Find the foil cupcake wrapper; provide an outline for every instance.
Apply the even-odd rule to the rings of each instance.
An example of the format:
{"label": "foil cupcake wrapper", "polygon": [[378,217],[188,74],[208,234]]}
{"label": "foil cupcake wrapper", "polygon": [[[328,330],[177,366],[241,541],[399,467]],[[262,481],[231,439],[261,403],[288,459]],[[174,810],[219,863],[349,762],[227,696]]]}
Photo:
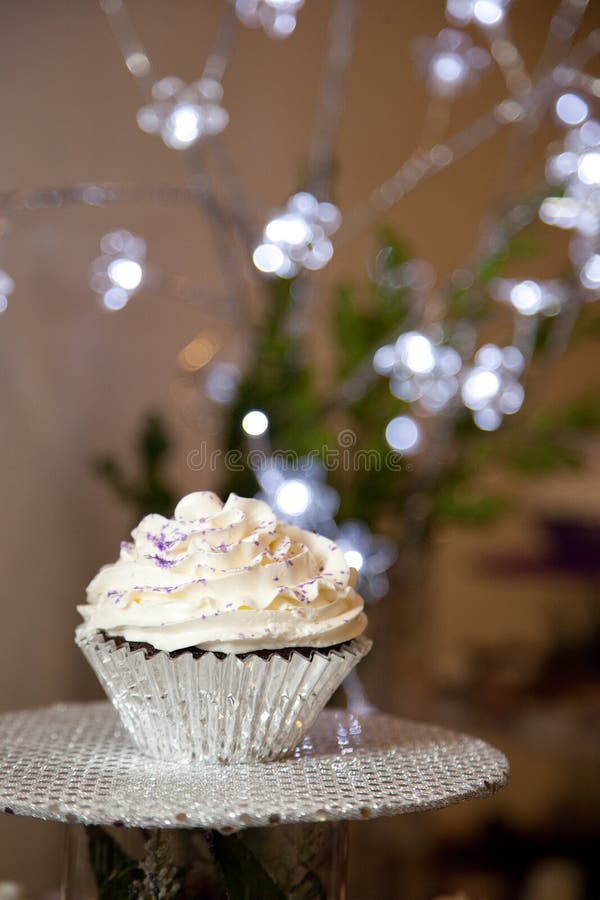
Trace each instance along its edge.
{"label": "foil cupcake wrapper", "polygon": [[289,755],[304,737],[327,702],[351,670],[370,649],[372,643],[362,635],[335,650],[314,650],[309,657],[292,651],[287,659],[275,652],[265,659],[253,653],[240,658],[233,653],[221,658],[209,651],[195,659],[191,653],[183,653],[175,657],[161,651],[147,658],[143,649],[133,651],[125,644],[118,646],[113,641],[98,634],[87,636],[77,632],[76,640],[96,674],[131,738],[143,754],[169,761],[236,763],[273,760]]}

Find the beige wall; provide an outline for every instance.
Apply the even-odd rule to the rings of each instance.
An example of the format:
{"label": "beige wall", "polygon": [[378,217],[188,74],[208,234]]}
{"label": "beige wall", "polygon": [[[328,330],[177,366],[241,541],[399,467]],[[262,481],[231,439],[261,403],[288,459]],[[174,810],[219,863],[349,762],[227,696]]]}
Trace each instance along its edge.
{"label": "beige wall", "polygon": [[[206,223],[189,210],[141,208],[69,210],[21,214],[0,246],[0,263],[18,283],[8,311],[0,320],[0,388],[3,428],[0,456],[3,489],[2,544],[3,626],[0,632],[0,710],[99,696],[99,690],[72,642],[76,603],[98,565],[115,557],[128,518],[90,473],[90,459],[101,452],[126,453],[142,412],[152,405],[166,409],[180,440],[172,471],[182,488],[207,484],[185,468],[186,451],[197,444],[203,429],[183,423],[173,397],[176,352],[201,328],[200,314],[165,298],[142,295],[122,314],[102,315],[87,285],[86,272],[105,230],[125,226],[145,234],[151,259],[172,272],[188,272],[217,290],[220,282]],[[138,132],[134,119],[139,97],[114,45],[106,20],[94,0],[23,0],[2,6],[0,14],[0,109],[2,113],[0,189],[106,179],[183,184],[181,160],[158,140]],[[280,202],[294,189],[311,134],[330,3],[308,0],[293,39],[275,44],[259,32],[239,31],[237,49],[225,80],[226,104],[232,119],[225,137],[260,213]],[[335,196],[343,211],[364,199],[375,185],[390,175],[418,142],[426,95],[412,75],[407,38],[443,27],[442,0],[407,3],[380,0],[365,4],[340,135],[340,176]],[[486,200],[492,195],[505,144],[503,137],[425,185],[393,212],[389,222],[445,275],[469,256]],[[219,5],[215,0],[134,0],[130,6],[160,75],[177,74],[190,81],[199,75],[215,30]],[[38,893],[57,880],[60,835],[58,827],[6,818],[0,819],[0,877],[27,878]],[[364,237],[345,246],[321,277],[319,298],[325,300],[329,283],[342,273],[363,276],[371,239]],[[547,0],[517,4],[514,14],[524,55],[533,59],[541,41],[540,21],[552,6]],[[481,93],[457,106],[457,127],[502,94],[498,75],[489,75]],[[577,364],[569,369],[574,383],[586,379]],[[451,601],[460,605],[461,591],[461,573]]]}

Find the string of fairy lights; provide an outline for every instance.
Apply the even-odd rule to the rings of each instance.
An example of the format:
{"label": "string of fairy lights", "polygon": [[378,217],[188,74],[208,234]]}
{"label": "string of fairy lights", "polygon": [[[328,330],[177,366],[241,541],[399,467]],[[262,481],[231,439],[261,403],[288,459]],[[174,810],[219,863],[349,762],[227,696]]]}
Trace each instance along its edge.
{"label": "string of fairy lights", "polygon": [[[327,61],[305,188],[286,199],[268,216],[253,207],[223,141],[230,119],[223,84],[238,28],[257,28],[273,40],[291,40],[302,14],[303,0],[225,0],[214,46],[196,80],[188,84],[175,74],[158,78],[124,0],[99,0],[143,101],[134,118],[143,133],[160,137],[168,149],[181,153],[189,176],[185,187],[91,184],[53,190],[13,191],[0,195],[0,214],[7,221],[25,211],[74,205],[107,206],[139,200],[196,205],[211,224],[222,265],[225,291],[240,304],[239,287],[247,283],[248,259],[253,263],[254,279],[301,278],[306,285],[332,260],[336,247],[368,227],[422,183],[469,154],[504,128],[512,129],[511,153],[520,166],[535,133],[550,123],[562,133],[549,144],[544,194],[531,215],[549,226],[569,232],[570,272],[561,278],[494,279],[489,288],[491,300],[512,315],[512,337],[504,344],[480,343],[472,327],[466,340],[464,322],[445,322],[443,293],[435,290],[431,265],[414,259],[394,271],[375,265],[373,278],[410,287],[419,298],[409,330],[396,332],[348,377],[346,399],[356,399],[377,378],[387,379],[392,395],[398,399],[398,415],[381,425],[391,450],[415,458],[426,449],[430,421],[469,415],[481,431],[496,431],[506,417],[518,412],[525,400],[527,370],[538,325],[600,295],[600,123],[593,115],[600,93],[600,80],[584,72],[585,66],[600,50],[600,31],[578,37],[587,0],[558,0],[537,70],[529,73],[510,28],[510,0],[446,0],[447,25],[436,35],[416,39],[413,49],[415,69],[430,96],[422,138],[416,150],[356,208],[342,211],[330,200],[330,182],[336,151],[336,135],[356,30],[359,0],[334,0]],[[283,518],[334,536],[361,577],[362,587],[372,600],[384,595],[387,585],[385,572],[394,560],[394,546],[359,522],[335,523],[339,498],[317,461],[290,470],[270,451],[268,410],[248,410],[240,424],[250,443],[259,441],[271,454],[256,472],[260,492]],[[90,267],[90,284],[104,310],[121,311],[143,290],[155,290],[207,306],[208,292],[186,277],[168,275],[154,266],[144,238],[120,228],[102,236],[99,254]],[[226,406],[235,399],[241,369],[195,339],[179,356],[188,372],[204,368],[203,389],[212,402]],[[459,97],[474,91],[495,64],[507,91],[492,108],[457,132],[449,133],[452,106]],[[483,245],[496,238],[499,227],[522,214],[520,205],[492,212]],[[9,273],[0,269],[0,314],[8,309],[16,286]],[[464,266],[453,275],[453,286],[468,286],[472,271]],[[228,235],[241,237],[234,250]]]}

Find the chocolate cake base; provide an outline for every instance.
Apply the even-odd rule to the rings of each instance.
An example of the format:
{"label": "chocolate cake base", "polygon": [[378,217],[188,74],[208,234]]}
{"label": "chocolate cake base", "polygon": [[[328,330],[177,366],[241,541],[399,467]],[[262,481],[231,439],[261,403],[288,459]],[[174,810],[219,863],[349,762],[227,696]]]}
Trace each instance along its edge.
{"label": "chocolate cake base", "polygon": [[[294,651],[309,659],[315,651],[327,653],[331,651],[340,651],[349,645],[350,641],[337,644],[319,648],[309,647],[293,647],[277,649],[264,649],[235,654],[238,658],[243,659],[250,656],[258,656],[263,659],[267,659],[275,653],[287,660]],[[105,641],[112,640],[118,647],[126,645],[132,651],[143,650],[146,658],[150,658],[158,653],[162,652],[147,642],[127,641],[123,636],[107,634],[109,633],[102,631],[100,633]],[[182,654],[190,652],[195,660],[207,653],[212,653],[221,660],[230,655],[220,651],[208,651],[196,646],[192,646],[168,652],[169,657],[176,658]]]}

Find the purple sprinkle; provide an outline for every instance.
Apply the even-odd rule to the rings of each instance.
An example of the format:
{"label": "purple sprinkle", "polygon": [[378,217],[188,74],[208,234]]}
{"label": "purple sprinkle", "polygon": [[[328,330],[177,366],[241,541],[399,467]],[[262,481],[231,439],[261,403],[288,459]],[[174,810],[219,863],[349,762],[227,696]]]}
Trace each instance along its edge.
{"label": "purple sprinkle", "polygon": [[160,568],[169,568],[177,564],[178,560],[169,560],[162,557],[157,554],[153,555],[145,555],[144,558],[155,561]]}

